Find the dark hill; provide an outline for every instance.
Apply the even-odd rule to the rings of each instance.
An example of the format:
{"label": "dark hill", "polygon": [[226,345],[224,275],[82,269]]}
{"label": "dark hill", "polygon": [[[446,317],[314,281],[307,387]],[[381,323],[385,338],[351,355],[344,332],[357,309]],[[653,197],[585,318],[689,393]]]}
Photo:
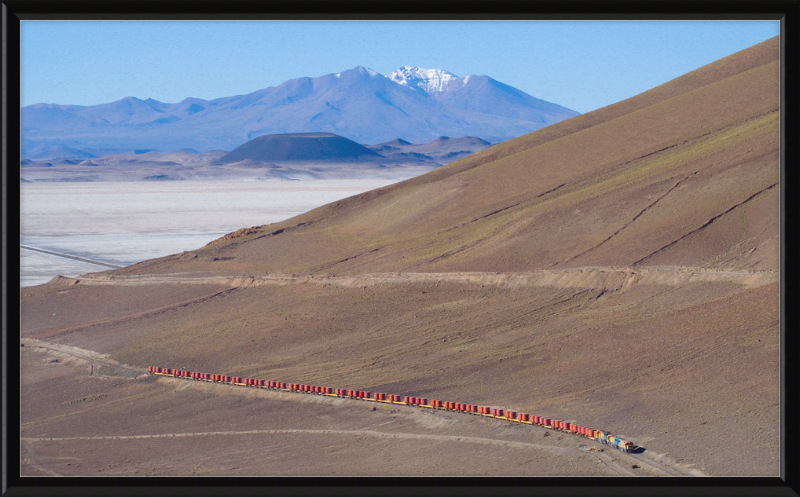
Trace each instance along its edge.
{"label": "dark hill", "polygon": [[380,155],[357,143],[341,136],[329,133],[292,133],[260,136],[238,147],[221,158],[218,162],[223,164],[246,160],[265,161],[337,161],[360,160],[367,158],[380,158]]}
{"label": "dark hill", "polygon": [[368,148],[388,158],[399,158],[432,160],[442,164],[447,164],[480,151],[491,146],[490,142],[474,136],[466,136],[459,138],[452,138],[445,136],[441,136],[429,142],[420,144],[411,143],[402,139],[398,139],[374,145],[367,145]]}
{"label": "dark hill", "polygon": [[459,138],[454,138],[442,136],[428,143],[417,146],[415,151],[421,153],[438,155],[440,156],[447,153],[460,152],[477,152],[491,146],[491,143],[478,137],[472,136],[467,136]]}

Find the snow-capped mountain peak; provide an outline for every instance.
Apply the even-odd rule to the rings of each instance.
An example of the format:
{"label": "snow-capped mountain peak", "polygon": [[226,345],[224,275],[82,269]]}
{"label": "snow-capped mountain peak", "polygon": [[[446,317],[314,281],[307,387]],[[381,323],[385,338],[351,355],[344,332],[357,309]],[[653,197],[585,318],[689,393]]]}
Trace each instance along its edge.
{"label": "snow-capped mountain peak", "polygon": [[459,78],[455,75],[447,71],[440,69],[423,69],[418,67],[404,66],[399,69],[391,73],[386,75],[386,77],[398,84],[429,94],[436,94],[444,91],[451,82]]}
{"label": "snow-capped mountain peak", "polygon": [[305,132],[324,132],[337,134],[360,143],[382,143],[400,137],[413,143],[426,143],[439,136],[478,136],[493,142],[506,140],[576,115],[573,111],[541,100],[486,76],[458,77],[446,71],[405,66],[386,77],[362,65],[339,72],[315,77],[301,77],[247,94],[207,100],[192,98],[176,104],[133,98],[89,106],[39,104],[22,108],[23,157],[53,158],[63,156],[68,148],[76,159],[130,150],[155,149],[164,151],[191,148],[199,151],[230,150],[260,135]]}

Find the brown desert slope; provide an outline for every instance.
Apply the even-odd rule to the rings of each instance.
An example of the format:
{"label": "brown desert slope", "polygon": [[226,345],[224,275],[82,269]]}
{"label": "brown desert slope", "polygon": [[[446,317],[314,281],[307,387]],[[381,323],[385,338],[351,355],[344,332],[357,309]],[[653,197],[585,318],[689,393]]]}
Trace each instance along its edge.
{"label": "brown desert slope", "polygon": [[[336,202],[281,223],[240,230],[200,249],[74,280],[64,278],[23,290],[22,336],[99,352],[136,368],[151,365],[492,405],[610,430],[646,449],[638,455],[613,455],[628,473],[655,459],[679,472],[649,474],[777,475],[779,414],[778,39],[773,39],[700,69],[636,97],[496,146],[411,180]],[[99,401],[84,411],[88,419],[114,413],[106,425],[68,426],[57,421],[69,414],[68,407],[23,408],[23,430],[32,463],[51,470],[57,452],[35,461],[45,448],[37,438],[153,433],[162,419],[176,432],[210,431],[195,398],[184,393],[160,408],[134,401],[109,407]],[[441,435],[444,424],[358,424],[347,403],[316,409],[309,419],[295,413],[290,424],[270,405],[256,416],[253,405],[228,403],[227,425],[290,426],[297,429],[346,426]],[[514,468],[514,474],[618,474],[564,452],[546,457],[532,445],[524,455],[532,463]],[[371,452],[349,453],[331,441],[306,450],[334,462],[307,470],[315,474],[366,474]],[[45,395],[54,385],[23,368],[23,395]],[[470,464],[466,474],[503,474],[500,456],[490,455]],[[437,474],[435,460],[404,459],[403,474]],[[278,442],[301,459],[308,439],[283,434]],[[251,474],[293,474],[297,472],[242,463]],[[103,456],[125,460],[125,443],[108,444]],[[234,435],[208,443],[217,451],[237,447]],[[482,425],[452,425],[458,436],[476,436]],[[248,446],[235,452],[249,461],[260,449]],[[159,383],[158,399],[169,399],[170,384]],[[458,474],[448,462],[438,466],[440,474]],[[452,454],[475,450],[451,441]],[[518,435],[549,441],[541,430]],[[264,447],[279,439],[264,433]],[[72,378],[63,388],[78,388]]]}
{"label": "brown desert slope", "polygon": [[[417,178],[327,205],[284,222],[262,227],[245,236],[217,243],[196,252],[198,259],[179,262],[181,271],[201,269],[261,274],[265,271],[358,273],[368,271],[521,271],[545,268],[590,266],[675,265],[776,270],[778,259],[778,41],[771,40],[692,72],[636,97],[501,144]],[[131,267],[122,273],[171,272],[184,254]],[[212,257],[227,257],[226,263],[207,264]]]}

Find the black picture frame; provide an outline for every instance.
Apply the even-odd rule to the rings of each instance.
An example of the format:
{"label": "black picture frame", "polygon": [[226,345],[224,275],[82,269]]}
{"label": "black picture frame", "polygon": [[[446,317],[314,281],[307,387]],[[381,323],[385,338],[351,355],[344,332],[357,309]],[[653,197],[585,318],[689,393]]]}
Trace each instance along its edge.
{"label": "black picture frame", "polygon": [[[788,255],[795,244],[791,227],[791,189],[800,164],[798,153],[800,105],[798,59],[800,48],[800,0],[654,1],[592,1],[588,0],[542,1],[320,1],[233,1],[205,0],[181,1],[61,1],[9,0],[2,3],[2,151],[2,277],[3,312],[2,345],[3,432],[2,493],[10,496],[89,495],[337,495],[414,495],[580,495],[603,496],[663,495],[800,496],[800,409],[799,336],[792,319],[795,272]],[[781,20],[781,421],[781,477],[637,478],[231,478],[134,478],[20,478],[18,465],[20,428],[15,425],[19,410],[18,356],[14,351],[19,331],[19,267],[19,165],[19,44],[20,20],[48,20],[174,20],[413,19],[662,20]]]}

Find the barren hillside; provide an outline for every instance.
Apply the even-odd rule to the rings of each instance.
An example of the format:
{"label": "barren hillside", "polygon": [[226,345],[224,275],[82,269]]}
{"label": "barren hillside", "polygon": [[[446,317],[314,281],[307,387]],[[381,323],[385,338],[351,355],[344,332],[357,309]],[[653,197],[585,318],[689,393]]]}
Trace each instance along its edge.
{"label": "barren hillside", "polygon": [[[635,442],[646,452],[616,462],[630,468],[653,457],[711,475],[774,475],[778,473],[779,366],[778,343],[779,290],[778,39],[773,39],[714,63],[633,98],[498,145],[414,179],[327,205],[284,222],[242,230],[200,249],[86,277],[23,289],[23,337],[99,352],[136,367],[151,365],[491,404],[608,429]],[[212,432],[189,392],[160,407],[126,400],[124,411],[98,402],[85,416],[114,412],[115,420],[103,426],[59,428],[60,406],[47,413],[30,409],[22,414],[38,420],[26,428],[32,451],[40,430],[55,436],[109,436],[122,431],[116,417],[126,417],[126,434],[151,434],[156,419],[169,419],[173,432]],[[230,403],[226,419],[260,427],[276,423],[296,430],[375,425],[353,421],[345,404],[315,407],[313,420],[294,414],[289,424],[275,407],[256,412],[250,403]],[[282,433],[263,436],[291,448],[292,457],[324,453],[336,462],[307,469],[318,474],[397,474],[372,464],[369,451],[354,453],[333,443],[310,447],[305,436]],[[514,474],[615,474],[565,452],[552,460],[530,445],[530,467],[518,466]],[[248,446],[236,452],[252,474],[297,474],[255,462],[262,446]],[[468,474],[503,474],[500,455],[489,453]],[[431,474],[430,460],[404,460],[402,474]],[[30,373],[27,395],[48,392],[52,381]],[[124,458],[125,443],[103,444],[106,458]],[[219,436],[214,449],[236,446],[235,436]],[[455,459],[445,458],[440,474],[457,474]],[[425,426],[426,433],[442,434],[435,424]],[[473,437],[475,426],[457,434]],[[405,432],[398,424],[386,430]]]}
{"label": "barren hillside", "polygon": [[[328,205],[281,223],[262,227],[248,235],[192,252],[199,257],[188,263],[180,256],[180,271],[206,270],[260,274],[264,271],[353,273],[372,271],[520,271],[554,267],[670,265],[776,270],[778,261],[778,42],[770,40],[693,72],[636,97],[501,144],[417,178]],[[174,271],[175,257],[131,267],[123,273]],[[226,261],[209,265],[208,259],[226,257]]]}

